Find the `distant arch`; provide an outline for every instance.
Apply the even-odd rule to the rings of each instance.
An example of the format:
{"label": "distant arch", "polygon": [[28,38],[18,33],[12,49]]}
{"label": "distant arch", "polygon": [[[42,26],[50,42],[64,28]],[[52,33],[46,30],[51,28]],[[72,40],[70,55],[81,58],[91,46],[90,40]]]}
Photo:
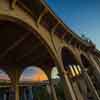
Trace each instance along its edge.
{"label": "distant arch", "polygon": [[70,65],[79,65],[78,62],[78,61],[75,56],[73,52],[69,49],[67,47],[63,47],[61,53],[62,60],[64,65],[65,70],[67,70],[67,67]]}
{"label": "distant arch", "polygon": [[91,65],[88,59],[85,55],[81,54],[80,56],[82,64],[83,64],[85,68],[87,68]]}
{"label": "distant arch", "polygon": [[56,66],[54,66],[51,71],[51,79],[59,79],[60,78],[58,70]]}
{"label": "distant arch", "polygon": [[48,80],[48,78],[45,72],[40,68],[36,66],[30,66],[26,68],[25,68],[21,74],[19,81],[21,82],[25,81],[34,82],[38,82]]}
{"label": "distant arch", "polygon": [[4,82],[9,81],[10,83],[11,80],[8,74],[9,73],[4,72],[6,71],[2,69],[0,69],[0,82],[6,81]]}

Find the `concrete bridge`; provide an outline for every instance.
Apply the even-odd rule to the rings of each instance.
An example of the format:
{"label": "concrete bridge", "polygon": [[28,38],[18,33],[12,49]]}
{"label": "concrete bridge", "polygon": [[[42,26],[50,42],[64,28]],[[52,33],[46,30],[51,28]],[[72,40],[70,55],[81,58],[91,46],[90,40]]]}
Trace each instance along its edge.
{"label": "concrete bridge", "polygon": [[0,0],[0,69],[4,70],[7,73],[11,80],[12,86],[15,90],[16,96],[15,95],[15,100],[19,100],[19,93],[20,89],[18,85],[19,82],[19,78],[24,69],[28,67],[28,66],[32,66],[34,65],[44,70],[48,77],[51,89],[53,100],[58,100],[54,86],[52,83],[51,78],[51,71],[54,66],[56,66],[59,72],[59,75],[63,84],[64,88],[63,89],[66,100],[88,100],[88,95],[90,95],[93,99],[94,100],[100,100],[100,90],[98,90],[98,89],[100,82],[100,53],[92,42],[84,39],[80,37],[75,33],[61,21],[43,0]]}

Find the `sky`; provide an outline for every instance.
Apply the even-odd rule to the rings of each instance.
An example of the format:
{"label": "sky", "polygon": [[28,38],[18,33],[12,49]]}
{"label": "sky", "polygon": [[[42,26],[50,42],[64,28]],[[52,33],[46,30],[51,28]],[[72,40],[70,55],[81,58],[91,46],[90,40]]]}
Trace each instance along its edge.
{"label": "sky", "polygon": [[10,79],[6,73],[2,70],[0,70],[0,80],[10,80]]}
{"label": "sky", "polygon": [[47,76],[43,70],[38,67],[32,66],[29,67],[23,71],[23,72],[20,78],[20,81],[31,81],[35,82],[39,81],[48,80]]}
{"label": "sky", "polygon": [[100,38],[99,40],[100,34],[100,0],[45,0],[51,8],[59,18],[61,18],[66,25],[75,32],[80,35],[80,36],[84,34],[87,38],[91,39],[96,45],[99,50],[100,50]]}

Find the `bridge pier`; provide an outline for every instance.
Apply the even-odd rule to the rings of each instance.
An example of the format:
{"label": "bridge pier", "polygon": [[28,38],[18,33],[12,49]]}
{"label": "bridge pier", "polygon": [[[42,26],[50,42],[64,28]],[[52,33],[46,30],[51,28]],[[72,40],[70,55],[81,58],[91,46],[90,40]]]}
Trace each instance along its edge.
{"label": "bridge pier", "polygon": [[56,93],[52,79],[49,80],[49,85],[51,93],[52,99],[54,100],[58,100],[57,97]]}
{"label": "bridge pier", "polygon": [[27,87],[29,92],[29,100],[33,100],[32,88],[32,86],[28,86],[30,87]]}
{"label": "bridge pier", "polygon": [[15,88],[15,100],[20,100],[19,89],[19,87],[16,83]]}
{"label": "bridge pier", "polygon": [[100,98],[92,82],[90,77],[86,71],[84,71],[84,77],[86,81],[88,86],[92,93],[94,98],[96,99],[94,100],[100,100]]}
{"label": "bridge pier", "polygon": [[27,97],[25,92],[25,88],[24,87],[23,96],[24,100],[27,100]]}
{"label": "bridge pier", "polygon": [[77,81],[81,94],[84,99],[85,100],[87,100],[87,86],[85,81],[82,76],[82,74]]}
{"label": "bridge pier", "polygon": [[76,97],[75,92],[74,94],[73,88],[71,84],[67,75],[65,75],[67,74],[63,75],[63,79],[65,86],[64,93],[65,91],[66,100],[68,99],[69,100],[77,100]]}
{"label": "bridge pier", "polygon": [[66,100],[77,100],[77,99],[72,86],[69,79],[67,74],[64,69],[63,64],[58,60],[57,59],[57,63],[59,74],[60,72],[61,81],[63,82],[64,86],[64,92]]}
{"label": "bridge pier", "polygon": [[7,100],[7,94],[5,94],[7,93],[3,94],[3,99],[6,100]]}
{"label": "bridge pier", "polygon": [[20,100],[20,91],[19,82],[20,72],[21,74],[21,69],[17,66],[18,67],[9,69],[8,73],[11,79],[12,87],[12,88],[14,91],[15,96],[15,100]]}
{"label": "bridge pier", "polygon": [[[93,65],[86,57],[82,55],[81,58],[82,62],[80,63],[82,70],[83,75],[82,73],[82,75],[84,79],[87,84],[88,87],[91,92],[91,94],[95,100],[100,100],[100,98],[94,85],[92,81],[93,77],[94,77],[94,73],[91,71],[95,71],[93,69]],[[90,68],[91,68],[91,69],[90,70]]]}
{"label": "bridge pier", "polygon": [[49,84],[47,86],[48,93],[52,100],[58,100],[56,93],[56,92],[53,81],[51,77],[51,69],[49,70],[45,70],[46,73],[48,77]]}

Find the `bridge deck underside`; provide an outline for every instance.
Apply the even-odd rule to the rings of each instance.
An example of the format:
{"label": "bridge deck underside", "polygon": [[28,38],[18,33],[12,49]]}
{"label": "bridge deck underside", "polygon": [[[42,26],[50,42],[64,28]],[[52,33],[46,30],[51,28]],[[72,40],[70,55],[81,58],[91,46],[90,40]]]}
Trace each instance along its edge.
{"label": "bridge deck underside", "polygon": [[0,67],[5,66],[6,66],[6,65],[11,67],[12,66],[21,66],[38,65],[47,65],[51,62],[52,63],[50,56],[47,50],[42,43],[38,40],[34,34],[38,34],[36,32],[32,33],[14,23],[14,24],[10,22],[6,21],[4,22],[5,21],[1,22],[0,23]]}

